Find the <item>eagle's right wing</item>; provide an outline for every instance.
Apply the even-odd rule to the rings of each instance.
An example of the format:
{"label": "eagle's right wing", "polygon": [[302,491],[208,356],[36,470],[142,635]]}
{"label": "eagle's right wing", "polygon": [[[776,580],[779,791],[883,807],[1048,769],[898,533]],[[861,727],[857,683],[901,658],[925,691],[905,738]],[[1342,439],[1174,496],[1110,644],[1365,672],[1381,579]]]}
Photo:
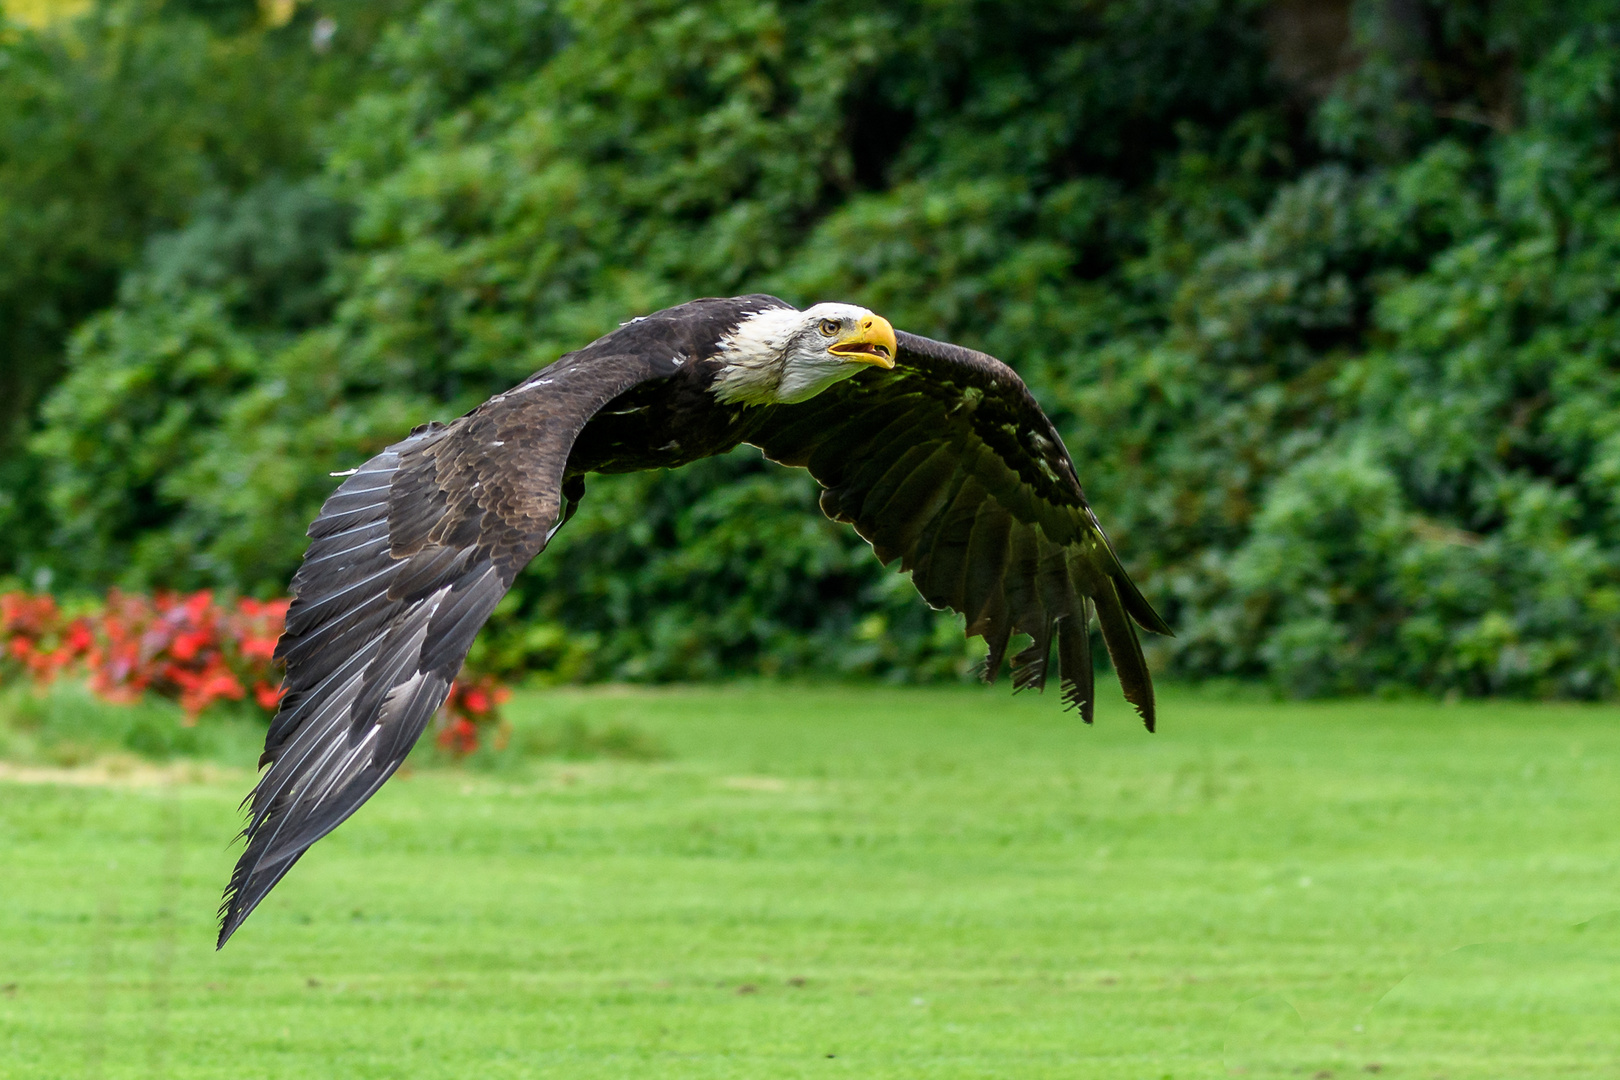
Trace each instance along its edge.
{"label": "eagle's right wing", "polygon": [[521,569],[542,549],[578,497],[563,490],[565,464],[579,431],[604,404],[639,383],[673,373],[669,358],[594,354],[587,349],[559,361],[447,426],[430,424],[366,462],[334,491],[309,529],[312,541],[291,586],[294,597],[276,656],[286,662],[283,699],[269,730],[261,765],[269,765],[248,800],[247,844],[227,888],[221,912],[220,947],[307,849],[352,814],[399,766],[447,695],[474,637]]}

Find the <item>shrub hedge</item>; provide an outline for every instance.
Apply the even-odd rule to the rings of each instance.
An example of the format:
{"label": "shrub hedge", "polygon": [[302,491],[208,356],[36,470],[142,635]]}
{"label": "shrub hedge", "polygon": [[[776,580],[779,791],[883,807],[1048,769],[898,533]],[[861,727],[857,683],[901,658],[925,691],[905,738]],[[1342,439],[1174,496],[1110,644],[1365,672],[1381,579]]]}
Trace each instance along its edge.
{"label": "shrub hedge", "polygon": [[[117,300],[79,323],[26,453],[38,485],[13,486],[13,504],[44,503],[6,553],[15,574],[79,588],[224,588],[268,598],[284,587],[330,478],[428,418],[448,418],[631,315],[697,295],[768,289],[795,301],[855,299],[909,329],[984,348],[1015,364],[1061,425],[1101,519],[1178,637],[1156,643],[1158,667],[1189,677],[1265,678],[1299,695],[1386,690],[1605,697],[1620,684],[1620,338],[1614,273],[1620,242],[1620,3],[1439,0],[1311,5],[1224,0],[1055,0],[1049,3],[670,0],[433,0],[383,21],[365,58],[320,84],[331,116],[306,125],[310,165],[218,186],[126,264]],[[745,451],[677,474],[595,479],[580,513],[503,604],[474,659],[508,677],[668,679],[750,672],[854,672],[905,680],[966,675],[976,654],[844,531],[816,517],[810,483]]]}

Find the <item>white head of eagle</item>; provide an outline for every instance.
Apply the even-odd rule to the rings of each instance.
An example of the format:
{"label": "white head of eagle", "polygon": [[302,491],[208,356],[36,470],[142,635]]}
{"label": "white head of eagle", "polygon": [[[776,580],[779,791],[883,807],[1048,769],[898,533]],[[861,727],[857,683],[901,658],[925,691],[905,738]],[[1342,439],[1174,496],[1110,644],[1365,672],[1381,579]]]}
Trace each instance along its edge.
{"label": "white head of eagle", "polygon": [[723,364],[713,384],[713,391],[721,401],[755,405],[802,402],[868,366],[893,369],[897,346],[895,333],[889,321],[860,306],[823,302],[801,311],[790,308],[775,308],[752,313],[720,339],[715,357]]}

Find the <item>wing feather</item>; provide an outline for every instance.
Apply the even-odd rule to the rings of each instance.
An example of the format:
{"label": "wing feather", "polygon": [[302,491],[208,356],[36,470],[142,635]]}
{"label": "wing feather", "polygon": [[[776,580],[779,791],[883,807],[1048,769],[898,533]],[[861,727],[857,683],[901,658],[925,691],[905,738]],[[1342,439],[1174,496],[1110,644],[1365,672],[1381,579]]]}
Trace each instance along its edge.
{"label": "wing feather", "polygon": [[885,565],[898,562],[930,605],[962,611],[968,635],[981,635],[987,644],[985,679],[994,681],[1016,632],[1032,638],[1012,659],[1014,688],[1044,687],[1055,641],[1064,700],[1091,721],[1095,692],[1089,636],[1093,609],[1124,692],[1151,731],[1156,721],[1151,681],[1134,624],[1162,634],[1170,630],[1130,580],[1087,504],[1063,442],[1017,375],[991,356],[900,332],[896,367],[889,371],[869,370],[803,403],[778,407],[751,439],[776,461],[806,467],[823,487],[822,506],[832,518],[851,522]]}
{"label": "wing feather", "polygon": [[499,395],[451,425],[428,425],[373,457],[336,489],[308,530],[313,542],[293,582],[294,599],[276,655],[287,664],[282,703],[267,735],[261,778],[247,800],[246,844],[227,888],[221,911],[221,946],[309,847],[355,812],[397,769],[449,692],[474,637],[524,564],[539,552],[562,519],[564,472],[571,448],[584,424],[608,401],[638,383],[670,372],[657,358],[597,354],[584,349],[555,363],[511,393]]}
{"label": "wing feather", "polygon": [[937,530],[924,556],[918,563],[912,578],[926,599],[937,608],[966,609],[964,587],[968,564],[968,546],[979,509],[986,497],[984,489],[971,474],[961,473],[952,502],[938,515]]}
{"label": "wing feather", "polygon": [[1004,507],[992,498],[985,498],[980,501],[966,547],[966,575],[963,611],[969,634],[982,634],[995,619],[987,610],[1000,593],[1008,556],[1012,517]]}
{"label": "wing feather", "polygon": [[[951,483],[957,473],[957,462],[950,446],[940,443],[896,485],[889,497],[874,507],[863,507],[861,518],[856,522],[857,530],[872,543],[881,537],[881,546],[899,555],[904,571],[913,570],[918,538],[928,529],[937,514],[954,492]],[[862,527],[874,533],[868,536]]]}
{"label": "wing feather", "polygon": [[1125,696],[1143,716],[1150,731],[1154,725],[1154,697],[1151,679],[1136,630],[1119,597],[1114,581],[1110,579],[1102,583],[1094,599],[1104,642]]}
{"label": "wing feather", "polygon": [[938,442],[924,441],[910,447],[894,457],[878,475],[866,490],[840,490],[831,487],[826,490],[841,500],[847,498],[849,502],[849,519],[865,538],[877,545],[880,560],[887,563],[900,554],[897,549],[885,555],[885,547],[893,548],[895,542],[880,543],[878,538],[884,535],[883,523],[898,520],[898,515],[885,515],[884,511],[906,482],[936,456],[943,468],[950,468],[948,449]]}
{"label": "wing feather", "polygon": [[[1045,611],[1037,586],[1039,563],[1039,543],[1036,529],[1021,521],[1012,530],[1007,573],[1003,580],[1003,587],[1008,601],[1009,629],[1038,639],[1041,630],[1047,623]],[[1013,670],[1015,688],[1037,684],[1044,685],[1044,665],[1033,674],[1034,684],[1027,678],[1019,682],[1033,661],[1033,654],[1029,648],[1015,654]],[[987,670],[986,678],[994,679],[996,670]]]}

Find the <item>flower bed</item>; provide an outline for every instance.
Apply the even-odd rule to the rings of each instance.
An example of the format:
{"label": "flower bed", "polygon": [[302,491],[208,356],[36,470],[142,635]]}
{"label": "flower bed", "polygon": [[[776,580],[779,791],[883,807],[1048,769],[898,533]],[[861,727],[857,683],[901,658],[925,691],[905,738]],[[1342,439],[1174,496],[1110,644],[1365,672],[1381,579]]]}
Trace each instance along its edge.
{"label": "flower bed", "polygon": [[[149,693],[179,702],[189,724],[210,707],[222,702],[241,702],[273,716],[281,696],[280,669],[273,656],[290,601],[241,598],[226,603],[207,591],[188,594],[159,593],[149,596],[114,590],[99,604],[61,606],[50,594],[0,593],[0,685],[46,686],[61,676],[82,677],[97,695],[112,702],[133,703]],[[461,756],[477,748],[483,732],[499,727],[499,708],[510,694],[493,677],[462,670],[437,718],[439,746]]]}

